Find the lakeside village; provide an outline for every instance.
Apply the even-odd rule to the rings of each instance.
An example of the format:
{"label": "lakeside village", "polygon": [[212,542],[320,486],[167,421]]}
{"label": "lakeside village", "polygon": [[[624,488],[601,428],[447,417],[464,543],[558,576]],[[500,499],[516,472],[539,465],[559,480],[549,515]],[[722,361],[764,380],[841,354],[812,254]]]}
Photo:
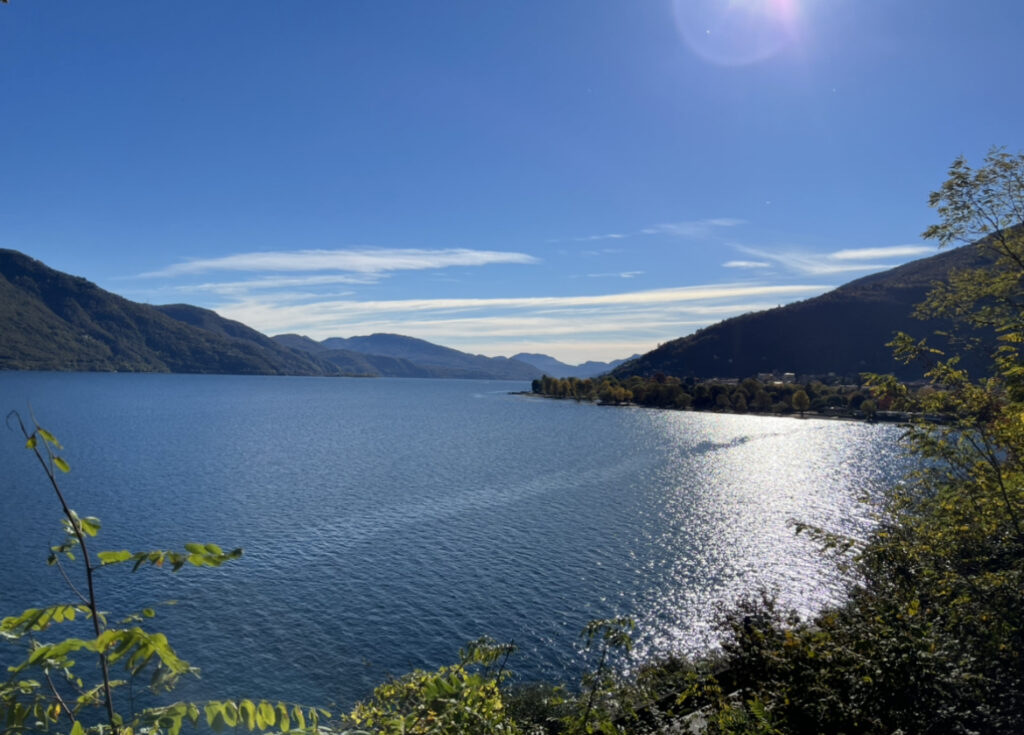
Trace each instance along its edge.
{"label": "lakeside village", "polygon": [[[704,380],[676,377],[659,372],[649,377],[634,376],[621,380],[613,376],[603,376],[593,379],[543,377],[532,382],[532,393],[544,397],[594,402],[600,405],[633,405],[667,409],[779,415],[797,414],[803,417],[838,418],[901,422],[910,420],[915,414],[902,410],[903,398],[894,396],[892,391],[877,396],[866,383],[845,383],[835,373],[824,376],[799,376],[791,372],[762,373],[742,380],[735,378],[715,378]],[[925,393],[936,390],[926,380],[901,384],[899,393],[907,397],[924,397]]]}

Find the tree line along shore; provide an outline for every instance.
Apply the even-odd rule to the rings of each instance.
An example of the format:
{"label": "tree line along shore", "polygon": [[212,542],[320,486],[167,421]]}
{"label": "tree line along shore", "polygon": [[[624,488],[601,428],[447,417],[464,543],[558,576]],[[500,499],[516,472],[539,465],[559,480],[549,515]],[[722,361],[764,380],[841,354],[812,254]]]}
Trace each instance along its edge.
{"label": "tree line along shore", "polygon": [[[900,420],[909,416],[903,409],[909,406],[909,401],[899,400],[890,394],[876,395],[868,384],[830,384],[814,379],[801,383],[775,379],[764,380],[752,377],[743,380],[713,379],[700,381],[657,373],[650,377],[633,376],[623,380],[610,376],[593,379],[543,377],[532,382],[532,394],[551,398],[593,402],[603,405],[632,405],[668,409],[777,415],[812,414],[821,417],[878,420]],[[910,399],[932,392],[936,389],[925,383],[903,385],[903,394]]]}

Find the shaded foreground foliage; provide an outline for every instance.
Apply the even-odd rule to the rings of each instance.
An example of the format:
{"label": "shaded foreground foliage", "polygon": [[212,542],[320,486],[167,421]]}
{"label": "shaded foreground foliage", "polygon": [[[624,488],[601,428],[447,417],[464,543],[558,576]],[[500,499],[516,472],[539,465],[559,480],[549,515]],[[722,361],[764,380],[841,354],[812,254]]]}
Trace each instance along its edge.
{"label": "shaded foreground foliage", "polygon": [[[938,287],[920,308],[921,316],[949,316],[969,326],[994,328],[999,337],[995,375],[972,381],[958,361],[904,334],[895,339],[896,353],[905,360],[925,359],[932,364],[926,374],[934,389],[911,398],[894,379],[875,376],[876,391],[903,406],[919,412],[953,417],[948,425],[917,423],[909,429],[905,441],[922,462],[905,484],[893,490],[877,528],[865,543],[818,534],[858,575],[845,604],[807,621],[780,610],[768,599],[754,601],[728,615],[723,653],[734,678],[735,697],[712,699],[710,732],[941,733],[1020,733],[1024,727],[1024,532],[1024,363],[1020,352],[1024,339],[1024,237],[1019,225],[1024,219],[1024,158],[995,150],[977,171],[960,159],[953,164],[948,181],[930,198],[943,220],[925,234],[945,244],[982,237],[997,261],[992,268],[957,273],[948,286]],[[698,697],[714,690],[714,680],[694,676],[685,696]]]}
{"label": "shaded foreground foliage", "polygon": [[[960,273],[921,305],[922,316],[940,315],[995,330],[999,339],[995,374],[973,381],[959,362],[904,334],[895,339],[896,353],[906,360],[927,359],[931,390],[911,395],[892,378],[877,376],[872,380],[879,399],[922,414],[940,413],[951,418],[949,424],[914,423],[905,438],[921,464],[905,484],[892,491],[874,532],[865,540],[843,538],[800,526],[852,573],[846,603],[807,619],[778,608],[768,594],[746,601],[724,616],[722,650],[714,660],[691,662],[670,660],[646,667],[626,681],[614,675],[616,657],[629,654],[631,620],[594,621],[583,633],[583,647],[592,665],[577,690],[555,685],[512,686],[506,663],[512,648],[482,639],[464,650],[457,664],[432,672],[416,671],[382,685],[350,713],[339,717],[315,707],[251,700],[171,704],[126,714],[114,707],[115,667],[130,678],[146,672],[154,689],[166,689],[192,668],[178,658],[162,635],[141,628],[151,608],[121,624],[110,625],[98,607],[93,572],[111,565],[215,566],[239,555],[212,545],[187,544],[184,551],[102,552],[90,557],[88,542],[99,530],[98,520],[79,516],[66,505],[56,476],[69,469],[54,437],[37,426],[23,427],[28,448],[38,457],[63,509],[66,541],[52,549],[51,564],[81,563],[85,590],[67,580],[73,601],[22,613],[0,621],[0,638],[20,648],[25,656],[0,685],[0,722],[3,734],[29,731],[177,733],[184,723],[253,730],[401,733],[620,733],[625,732],[800,733],[1020,733],[1024,727],[1024,437],[1024,235],[1024,158],[993,150],[980,170],[956,160],[945,185],[931,197],[943,220],[926,234],[945,244],[985,236],[996,263],[986,270]],[[88,621],[92,634],[47,642],[45,633],[80,617]],[[100,682],[84,682],[73,667],[78,654],[96,656]],[[790,405],[798,411],[805,401],[794,393]]]}

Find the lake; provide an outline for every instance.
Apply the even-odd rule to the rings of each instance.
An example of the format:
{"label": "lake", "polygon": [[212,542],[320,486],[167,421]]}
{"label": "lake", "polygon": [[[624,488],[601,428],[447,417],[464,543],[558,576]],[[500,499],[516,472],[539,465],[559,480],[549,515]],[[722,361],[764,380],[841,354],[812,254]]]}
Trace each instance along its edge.
{"label": "lake", "polygon": [[[624,614],[636,618],[639,658],[712,645],[715,606],[765,585],[805,612],[837,598],[842,586],[832,567],[788,522],[797,519],[854,535],[870,529],[873,497],[898,479],[906,464],[897,445],[898,427],[848,422],[602,407],[509,394],[529,387],[515,382],[111,374],[0,373],[0,408],[28,411],[61,440],[73,472],[61,478],[72,507],[105,523],[94,549],[180,548],[186,540],[245,547],[244,558],[217,570],[103,570],[99,576],[101,606],[117,615],[170,598],[154,623],[204,676],[181,691],[196,699],[244,695],[347,707],[390,674],[453,662],[461,645],[484,634],[520,647],[509,666],[525,679],[574,677],[578,634],[589,619]],[[17,432],[2,431],[0,443],[0,615],[69,599],[55,570],[44,565],[49,545],[60,542],[59,506]]]}

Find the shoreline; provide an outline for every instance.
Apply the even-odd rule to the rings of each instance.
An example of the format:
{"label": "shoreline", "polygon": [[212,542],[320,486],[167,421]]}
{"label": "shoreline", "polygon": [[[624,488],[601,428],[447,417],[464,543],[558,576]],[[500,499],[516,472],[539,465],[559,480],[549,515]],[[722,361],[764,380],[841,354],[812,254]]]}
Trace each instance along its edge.
{"label": "shoreline", "polygon": [[879,412],[872,418],[847,415],[823,415],[817,412],[806,411],[803,416],[796,412],[782,413],[749,411],[743,412],[708,409],[682,408],[673,408],[661,406],[647,406],[632,402],[613,403],[568,397],[551,396],[528,391],[513,391],[508,394],[557,401],[568,401],[602,407],[629,407],[647,410],[659,410],[684,413],[702,413],[722,415],[767,417],[825,421],[843,421],[873,424],[877,423],[894,424],[909,424],[913,416],[899,412]]}

